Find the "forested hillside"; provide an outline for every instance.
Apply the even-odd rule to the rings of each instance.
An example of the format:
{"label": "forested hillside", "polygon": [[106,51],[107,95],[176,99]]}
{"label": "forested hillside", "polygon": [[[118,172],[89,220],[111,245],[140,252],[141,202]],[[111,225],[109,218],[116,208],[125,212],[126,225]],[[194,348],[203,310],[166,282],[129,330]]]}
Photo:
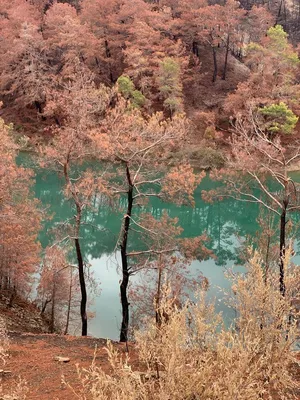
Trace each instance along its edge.
{"label": "forested hillside", "polygon": [[[112,89],[117,83],[117,91],[146,114],[162,110],[167,117],[179,112],[185,112],[192,123],[193,142],[199,144],[204,138],[210,147],[214,148],[218,131],[228,128],[229,120],[256,107],[264,107],[283,100],[298,116],[298,63],[297,50],[299,31],[299,4],[285,0],[264,2],[246,1],[209,2],[203,1],[167,1],[119,0],[109,1],[89,0],[69,2],[2,0],[1,5],[1,68],[0,85],[3,104],[2,115],[7,122],[12,122],[20,134],[46,136],[65,123],[68,104],[63,104],[63,91],[70,84],[89,90],[98,90],[104,85]],[[281,27],[289,34],[290,43]],[[98,106],[91,97],[90,105]],[[111,107],[114,101],[111,94]]]}

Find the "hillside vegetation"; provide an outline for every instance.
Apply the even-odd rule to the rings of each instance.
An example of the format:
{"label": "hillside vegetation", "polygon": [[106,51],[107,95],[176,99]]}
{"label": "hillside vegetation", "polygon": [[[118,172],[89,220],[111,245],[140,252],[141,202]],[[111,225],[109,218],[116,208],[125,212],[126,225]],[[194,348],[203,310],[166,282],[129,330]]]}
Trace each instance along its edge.
{"label": "hillside vegetation", "polygon": [[[297,46],[299,5],[285,1],[263,3],[230,1],[212,3],[204,1],[133,1],[115,0],[111,1],[87,0],[72,2],[54,2],[47,0],[15,0],[1,2],[1,65],[0,85],[3,108],[2,112],[7,122],[13,122],[18,133],[28,135],[38,134],[43,137],[66,123],[66,105],[62,99],[64,89],[70,85],[96,92],[104,85],[110,88],[117,86],[117,91],[145,114],[161,111],[167,116],[180,112],[186,112],[192,123],[193,140],[198,144],[205,138],[212,147],[215,143],[215,135],[219,128],[226,129],[230,118],[254,108],[285,102],[297,115],[299,99],[297,51],[287,41],[287,36],[278,24],[282,24]],[[96,105],[91,92],[87,99],[92,107]],[[116,102],[111,98],[110,107]]]}

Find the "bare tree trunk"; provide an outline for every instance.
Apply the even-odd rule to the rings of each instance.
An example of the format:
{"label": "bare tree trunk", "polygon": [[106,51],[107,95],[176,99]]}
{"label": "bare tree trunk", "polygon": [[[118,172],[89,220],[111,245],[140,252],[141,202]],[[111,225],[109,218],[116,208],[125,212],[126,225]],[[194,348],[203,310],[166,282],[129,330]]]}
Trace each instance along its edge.
{"label": "bare tree trunk", "polygon": [[82,254],[79,239],[79,230],[81,218],[81,209],[77,208],[76,225],[76,238],[74,239],[75,243],[76,252],[78,265],[79,279],[80,283],[81,295],[80,312],[82,324],[82,336],[87,336],[87,315],[86,310],[87,300],[87,296],[85,280],[84,273],[84,266]]}
{"label": "bare tree trunk", "polygon": [[110,79],[111,83],[115,83],[114,82],[112,71],[111,62],[110,63],[111,54],[108,42],[105,38],[105,43],[104,41],[105,46],[105,50],[106,58],[110,59],[109,60],[108,62],[109,70]]}
{"label": "bare tree trunk", "polygon": [[67,335],[69,326],[70,314],[71,307],[72,291],[72,286],[73,270],[71,266],[70,268],[70,278],[69,293],[68,298],[67,315],[66,324],[65,328],[64,335]]}
{"label": "bare tree trunk", "polygon": [[283,206],[281,215],[280,220],[280,280],[279,278],[280,286],[280,293],[284,296],[285,296],[285,292],[284,271],[284,262],[286,243],[286,210],[288,203],[289,202],[285,199],[283,202]]}
{"label": "bare tree trunk", "polygon": [[226,78],[228,62],[229,47],[230,41],[230,36],[228,33],[226,43],[226,50],[225,57],[224,68],[222,76],[222,80],[226,80]]}
{"label": "bare tree trunk", "polygon": [[199,52],[198,45],[196,41],[193,41],[192,46],[192,50],[193,54],[199,58]]}
{"label": "bare tree trunk", "polygon": [[212,49],[213,53],[214,69],[213,76],[213,80],[211,81],[215,82],[217,77],[218,70],[217,63],[217,58],[216,49],[213,45]]}
{"label": "bare tree trunk", "polygon": [[129,304],[127,294],[127,289],[129,281],[129,275],[127,253],[127,249],[128,235],[133,204],[133,186],[128,165],[127,163],[126,168],[126,174],[128,186],[127,198],[128,202],[127,209],[127,213],[124,220],[124,224],[122,236],[122,241],[120,246],[121,250],[122,270],[122,281],[120,286],[120,290],[122,310],[122,321],[120,335],[120,342],[128,342],[129,311]]}
{"label": "bare tree trunk", "polygon": [[35,106],[37,110],[41,115],[42,113],[43,112],[41,103],[39,101],[35,100],[34,103]]}
{"label": "bare tree trunk", "polygon": [[161,284],[162,272],[161,265],[159,265],[158,268],[158,280],[156,298],[156,323],[158,327],[160,327],[162,322],[162,320],[160,308],[160,304],[161,288]]}
{"label": "bare tree trunk", "polygon": [[42,306],[41,314],[42,316],[45,312],[47,306],[52,300],[53,299],[48,300],[47,298]]}
{"label": "bare tree trunk", "polygon": [[55,301],[56,283],[56,277],[54,277],[54,279],[52,291],[52,304],[51,311],[50,328],[49,326],[50,333],[54,333],[54,329],[55,309]]}
{"label": "bare tree trunk", "polygon": [[67,157],[67,161],[64,165],[64,174],[66,181],[70,188],[74,202],[75,202],[76,207],[75,238],[74,240],[76,252],[78,266],[79,280],[80,284],[81,296],[80,312],[82,324],[82,336],[87,336],[87,312],[86,314],[87,296],[86,287],[84,273],[84,266],[81,248],[79,238],[80,229],[82,214],[82,207],[79,199],[76,192],[70,179],[68,170],[69,164],[69,160]]}
{"label": "bare tree trunk", "polygon": [[16,296],[16,288],[15,285],[10,296],[10,298],[9,302],[8,307],[12,307],[13,305],[14,300]]}
{"label": "bare tree trunk", "polygon": [[284,1],[285,0],[281,0],[280,3],[276,19],[274,26],[276,26],[278,23],[279,19],[281,15],[282,8]]}

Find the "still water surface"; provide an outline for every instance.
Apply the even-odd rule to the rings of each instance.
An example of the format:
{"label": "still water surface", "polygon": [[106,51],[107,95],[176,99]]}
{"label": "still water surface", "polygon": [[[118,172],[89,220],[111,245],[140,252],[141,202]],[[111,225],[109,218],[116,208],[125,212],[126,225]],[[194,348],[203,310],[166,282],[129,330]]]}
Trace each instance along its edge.
{"label": "still water surface", "polygon": [[[223,311],[228,321],[232,318],[232,311],[228,309],[222,301],[222,294],[218,287],[228,288],[229,284],[224,275],[225,268],[232,267],[237,260],[238,249],[243,241],[247,236],[254,237],[259,229],[257,219],[259,212],[258,204],[239,202],[233,199],[228,199],[212,204],[205,203],[201,198],[201,191],[211,189],[216,185],[207,176],[195,191],[195,207],[179,206],[152,198],[146,209],[158,218],[165,209],[171,217],[179,217],[179,223],[184,230],[183,237],[194,237],[206,232],[210,238],[209,246],[213,251],[217,259],[210,259],[200,262],[195,260],[191,266],[192,271],[201,271],[208,279],[210,283],[209,297],[216,299],[217,310]],[[117,339],[120,325],[119,276],[117,269],[120,259],[119,253],[115,249],[126,204],[124,200],[120,199],[119,207],[113,209],[98,199],[93,210],[86,213],[81,232],[83,252],[85,257],[90,263],[95,275],[101,283],[101,294],[95,297],[90,311],[96,311],[96,316],[89,323],[89,334],[98,337]],[[63,193],[63,179],[56,173],[37,169],[34,189],[36,197],[40,199],[43,205],[48,207],[48,213],[54,217],[46,222],[39,238],[44,249],[53,239],[51,229],[58,224],[65,221],[74,215],[74,210],[71,202],[65,199]],[[295,261],[300,261],[297,255]]]}

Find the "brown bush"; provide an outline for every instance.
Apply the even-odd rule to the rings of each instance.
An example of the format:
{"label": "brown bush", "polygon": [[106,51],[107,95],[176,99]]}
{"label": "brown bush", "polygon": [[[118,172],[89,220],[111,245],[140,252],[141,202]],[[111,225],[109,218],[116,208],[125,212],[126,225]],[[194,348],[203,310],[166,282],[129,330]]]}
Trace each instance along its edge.
{"label": "brown bush", "polygon": [[294,399],[297,386],[289,371],[290,362],[295,362],[293,351],[296,330],[295,311],[292,306],[295,297],[298,281],[295,270],[290,264],[288,254],[285,263],[287,292],[285,298],[280,294],[278,273],[275,269],[270,271],[266,281],[261,265],[261,261],[258,253],[254,253],[247,266],[247,274],[232,275],[232,292],[229,303],[236,309],[237,315],[235,326],[228,329],[224,327],[222,316],[215,313],[213,305],[205,302],[205,293],[199,293],[196,304],[186,304],[181,311],[171,307],[168,299],[170,288],[164,287],[165,297],[161,304],[162,310],[172,316],[159,329],[152,320],[145,331],[136,333],[137,341],[136,345],[142,372],[132,370],[128,357],[124,360],[109,342],[107,348],[112,373],[107,374],[97,366],[96,359],[89,370],[80,370],[79,374],[82,384],[82,391],[78,394],[78,398],[96,400],[183,400],[227,400]]}
{"label": "brown bush", "polygon": [[[8,392],[3,389],[1,381],[0,384],[0,400],[26,400],[27,389],[26,382],[20,378],[19,379]],[[2,363],[1,369],[3,372],[3,368],[6,362],[6,360],[9,355],[8,351],[9,351],[10,342],[8,336],[5,321],[0,317],[0,359]]]}

